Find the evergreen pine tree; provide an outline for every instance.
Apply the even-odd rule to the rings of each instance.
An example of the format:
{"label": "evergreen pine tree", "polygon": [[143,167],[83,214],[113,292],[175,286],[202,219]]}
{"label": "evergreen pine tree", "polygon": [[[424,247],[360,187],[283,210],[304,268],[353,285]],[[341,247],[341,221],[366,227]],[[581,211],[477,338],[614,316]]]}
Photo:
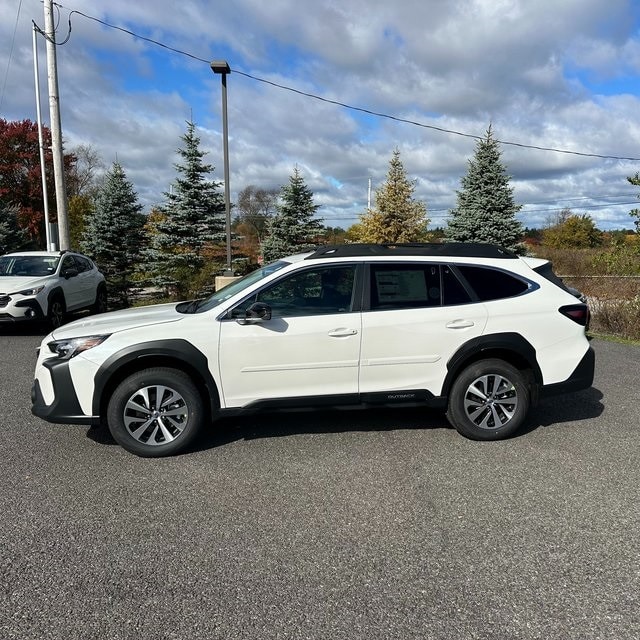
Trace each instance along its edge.
{"label": "evergreen pine tree", "polygon": [[399,243],[420,241],[424,239],[428,222],[426,215],[426,206],[422,202],[414,200],[415,182],[408,179],[403,165],[400,159],[400,151],[396,148],[390,161],[386,181],[376,192],[375,198],[376,208],[368,211],[360,216],[360,224],[357,230],[357,241],[372,243]]}
{"label": "evergreen pine tree", "polygon": [[164,194],[167,202],[158,209],[162,217],[157,223],[147,256],[147,260],[153,283],[159,286],[174,288],[179,298],[183,298],[192,293],[191,286],[195,278],[205,265],[204,251],[206,246],[223,239],[225,206],[219,182],[208,180],[207,176],[214,168],[202,161],[207,152],[200,151],[200,138],[196,135],[194,122],[187,122],[187,131],[181,138],[185,145],[177,151],[183,161],[175,164],[178,176],[171,191]]}
{"label": "evergreen pine tree", "polygon": [[521,206],[514,203],[513,190],[509,183],[510,179],[502,162],[498,143],[493,137],[491,125],[484,139],[478,141],[474,157],[469,163],[468,173],[461,179],[462,188],[457,193],[457,207],[450,211],[446,233],[446,239],[450,241],[492,243],[514,250],[522,237],[523,232],[521,223],[515,217]]}
{"label": "evergreen pine tree", "polygon": [[262,243],[262,249],[264,260],[268,262],[301,251],[314,244],[317,236],[322,228],[321,222],[314,217],[315,212],[320,208],[313,203],[313,193],[305,183],[302,176],[296,166],[289,180],[289,184],[281,188],[280,201],[277,207],[277,213],[269,222],[267,239]]}
{"label": "evergreen pine tree", "polygon": [[141,212],[143,207],[138,202],[132,183],[128,180],[120,163],[115,162],[106,174],[104,183],[97,193],[94,208],[88,212],[81,242],[82,250],[94,259],[105,276],[111,299],[119,306],[128,306],[128,294],[131,276],[141,255],[146,218]]}
{"label": "evergreen pine tree", "polygon": [[26,232],[19,227],[17,218],[18,212],[18,208],[14,206],[5,204],[0,200],[0,255],[19,250],[24,248],[28,241]]}

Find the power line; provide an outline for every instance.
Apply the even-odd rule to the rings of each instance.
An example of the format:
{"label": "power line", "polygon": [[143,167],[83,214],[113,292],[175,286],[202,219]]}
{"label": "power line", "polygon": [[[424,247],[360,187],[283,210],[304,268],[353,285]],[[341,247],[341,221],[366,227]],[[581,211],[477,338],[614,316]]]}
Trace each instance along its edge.
{"label": "power line", "polygon": [[[607,209],[611,207],[634,205],[638,204],[637,200],[629,202],[623,202],[594,205],[581,205],[579,209]],[[427,209],[427,215],[432,219],[444,219],[448,217],[448,213],[453,207]],[[549,213],[563,211],[569,207],[554,207],[551,208],[527,209],[521,212],[528,214],[535,213]],[[334,215],[331,217],[322,219],[341,220],[349,220],[360,215],[360,213],[354,215],[350,213],[341,215]],[[521,205],[524,207],[538,203],[530,203]],[[612,221],[613,219],[607,219]]]}
{"label": "power line", "polygon": [[105,26],[125,33],[139,39],[161,47],[170,51],[210,65],[210,61],[179,49],[171,47],[154,39],[149,38],[140,35],[134,32],[119,26],[113,25],[105,21],[77,10],[72,10],[69,15],[69,31],[71,31],[71,15],[76,14],[99,23]]}
{"label": "power line", "polygon": [[[241,71],[232,69],[233,72],[251,79],[304,96],[366,114],[441,132],[477,140],[485,140],[484,136],[476,135],[427,124],[351,105],[286,86],[275,82],[263,79]],[[589,153],[570,150],[532,145],[502,140],[495,140],[500,144],[535,150],[539,150],[572,155],[605,159],[636,161],[640,161],[640,158]]]}
{"label": "power line", "polygon": [[[262,83],[306,97],[372,116],[382,118],[431,130],[476,140],[483,140],[484,136],[466,133],[455,130],[411,120],[334,100],[272,81],[232,68],[232,72],[258,82]],[[140,35],[130,30],[109,23],[105,21],[77,10],[72,10],[69,15],[69,34],[71,30],[71,17],[74,13],[110,28],[118,30],[139,39],[208,65],[211,61],[179,49],[171,47],[157,40]],[[504,140],[496,140],[497,143],[507,146],[585,157],[603,159],[640,162],[640,157],[622,156],[591,153],[528,144]]]}
{"label": "power line", "polygon": [[[611,207],[638,204],[637,199],[629,202],[618,202],[601,204],[583,205],[578,205],[577,208],[586,209],[605,209]],[[559,211],[572,208],[567,206],[558,206],[560,207],[535,209],[527,209],[526,213]],[[435,209],[429,209],[429,212],[435,212],[448,211],[450,208],[439,208]],[[542,203],[535,202],[533,203],[519,203],[523,208]],[[552,202],[563,201],[565,199],[559,199]]]}

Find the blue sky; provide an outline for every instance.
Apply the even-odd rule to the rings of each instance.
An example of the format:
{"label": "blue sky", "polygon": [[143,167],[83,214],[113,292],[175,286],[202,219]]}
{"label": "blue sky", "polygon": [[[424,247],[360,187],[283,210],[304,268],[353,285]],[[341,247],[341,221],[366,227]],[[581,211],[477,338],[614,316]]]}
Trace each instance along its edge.
{"label": "blue sky", "polygon": [[[393,150],[398,147],[408,175],[417,182],[415,196],[426,203],[432,227],[443,225],[475,147],[474,139],[437,131],[433,127],[482,136],[490,122],[498,140],[598,155],[640,158],[640,3],[633,0],[467,0],[334,1],[246,0],[214,4],[205,0],[185,0],[178,4],[166,0],[110,1],[68,0],[59,9],[59,37],[67,36],[69,14],[75,10],[203,59],[196,61],[73,13],[70,41],[57,49],[63,133],[68,150],[81,143],[93,146],[108,166],[117,156],[147,209],[160,202],[175,177],[174,163],[186,120],[193,118],[217,180],[222,180],[220,78],[210,71],[208,60],[226,59],[234,71],[228,78],[231,186],[232,197],[247,185],[280,188],[297,165],[321,206],[318,214],[327,225],[348,227],[367,206],[369,180],[374,191],[384,180]],[[630,228],[638,191],[625,178],[640,171],[640,161],[595,158],[504,145],[503,154],[525,225],[542,226],[563,207],[591,215],[600,228]],[[31,20],[43,27],[43,5],[37,0],[2,0],[0,7],[0,118],[35,120]],[[332,100],[426,125],[420,126],[368,115],[260,82],[238,72]],[[39,39],[43,117],[48,124],[44,43]]]}

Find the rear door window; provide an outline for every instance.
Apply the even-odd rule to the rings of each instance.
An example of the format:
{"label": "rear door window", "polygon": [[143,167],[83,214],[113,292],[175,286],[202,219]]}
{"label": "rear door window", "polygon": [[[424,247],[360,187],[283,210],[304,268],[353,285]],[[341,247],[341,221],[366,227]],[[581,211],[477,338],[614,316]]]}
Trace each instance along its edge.
{"label": "rear door window", "polygon": [[435,306],[441,306],[440,264],[395,264],[372,264],[370,268],[370,305],[372,310],[382,310],[416,308]]}
{"label": "rear door window", "polygon": [[450,266],[434,263],[384,263],[370,265],[369,292],[371,310],[386,310],[458,305],[471,303],[473,299],[470,293]]}
{"label": "rear door window", "polygon": [[441,269],[442,277],[442,291],[443,293],[442,304],[446,306],[465,304],[472,302],[471,296],[449,266],[444,264]]}

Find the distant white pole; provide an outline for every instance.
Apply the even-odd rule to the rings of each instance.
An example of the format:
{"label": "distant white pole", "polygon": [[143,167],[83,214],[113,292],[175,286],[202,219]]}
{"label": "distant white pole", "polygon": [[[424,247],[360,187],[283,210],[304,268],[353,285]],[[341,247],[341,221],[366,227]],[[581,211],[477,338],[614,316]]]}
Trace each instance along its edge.
{"label": "distant white pole", "polygon": [[53,21],[53,0],[44,0],[44,8],[46,43],[49,99],[53,160],[55,183],[57,216],[58,220],[60,250],[70,250],[70,237],[67,210],[67,198],[64,171],[64,161],[59,103],[55,32]]}
{"label": "distant white pole", "polygon": [[371,208],[371,178],[369,178],[368,181],[368,202],[367,209],[370,210]]}
{"label": "distant white pole", "polygon": [[48,195],[46,177],[46,171],[44,147],[41,114],[38,59],[36,26],[34,22],[33,27],[33,49],[35,90],[36,102],[36,113],[38,129],[39,143],[39,151],[41,172],[45,226],[46,246],[47,251],[52,250],[50,235],[50,228],[48,202]]}

